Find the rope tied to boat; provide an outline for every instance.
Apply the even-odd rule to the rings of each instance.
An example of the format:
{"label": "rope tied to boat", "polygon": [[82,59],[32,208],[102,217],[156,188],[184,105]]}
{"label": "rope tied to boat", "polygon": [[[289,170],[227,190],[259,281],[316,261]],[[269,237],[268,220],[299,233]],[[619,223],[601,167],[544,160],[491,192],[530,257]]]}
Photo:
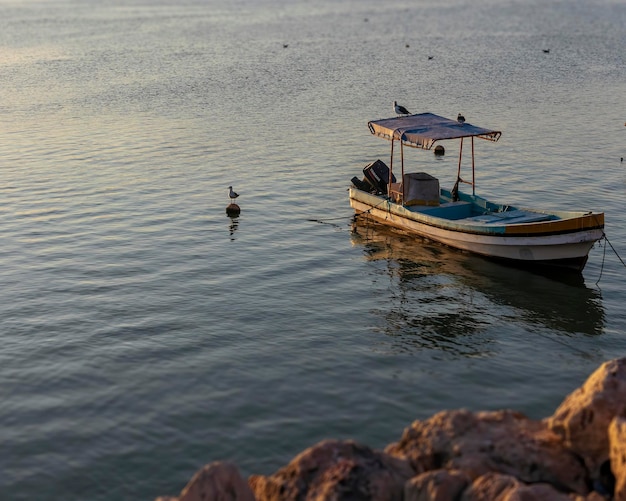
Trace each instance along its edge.
{"label": "rope tied to boat", "polygon": [[[603,230],[602,235],[602,240],[605,240],[624,267],[626,268],[626,264],[620,256],[617,251],[611,243],[606,235],[606,234]],[[605,262],[606,250],[606,245],[604,246],[603,257],[602,262],[600,270],[600,274],[597,281],[596,280],[596,285],[598,285],[602,277]]]}
{"label": "rope tied to boat", "polygon": [[[378,204],[365,211],[357,213],[355,213],[353,217],[353,221],[356,222],[358,216],[367,215],[371,213],[371,211],[379,207],[385,203],[390,204],[390,200],[389,199],[385,199]],[[388,205],[387,209],[389,212],[390,208]]]}
{"label": "rope tied to boat", "polygon": [[[356,223],[359,216],[365,215],[367,216],[374,209],[379,207],[385,203],[390,204],[390,199],[386,198],[378,204],[365,211],[357,213],[349,217],[353,223]],[[346,219],[346,215],[334,218],[316,219],[312,218],[306,219],[311,222],[316,222],[322,224],[330,224],[334,226],[339,226],[332,223],[327,223],[330,221]],[[388,204],[387,210],[389,213],[390,208]]]}

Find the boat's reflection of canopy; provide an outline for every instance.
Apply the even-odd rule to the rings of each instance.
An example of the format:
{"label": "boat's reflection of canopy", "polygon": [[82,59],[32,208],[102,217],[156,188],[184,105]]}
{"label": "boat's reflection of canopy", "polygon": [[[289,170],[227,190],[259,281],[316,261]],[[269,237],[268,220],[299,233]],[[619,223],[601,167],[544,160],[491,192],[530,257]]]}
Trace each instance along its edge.
{"label": "boat's reflection of canopy", "polygon": [[463,123],[430,113],[412,115],[369,121],[368,126],[372,134],[391,141],[391,154],[390,169],[393,170],[393,149],[394,141],[400,141],[401,149],[401,156],[402,178],[404,177],[404,166],[403,145],[430,150],[435,142],[443,140],[460,139],[461,143],[459,154],[459,170],[457,178],[457,185],[460,180],[460,173],[463,139],[468,137],[472,139],[472,180],[471,184],[474,191],[474,137],[480,138],[496,142],[501,136],[501,132],[476,126],[468,123]]}

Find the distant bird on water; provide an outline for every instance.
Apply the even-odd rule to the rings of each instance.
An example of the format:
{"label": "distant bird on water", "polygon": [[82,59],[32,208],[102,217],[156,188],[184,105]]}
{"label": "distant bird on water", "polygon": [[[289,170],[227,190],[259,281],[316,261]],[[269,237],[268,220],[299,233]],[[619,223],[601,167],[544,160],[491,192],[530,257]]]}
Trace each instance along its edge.
{"label": "distant bird on water", "polygon": [[397,115],[409,115],[410,113],[406,108],[402,106],[397,104],[397,100],[393,102],[394,108],[394,110]]}
{"label": "distant bird on water", "polygon": [[462,124],[465,122],[465,118],[460,112],[457,116],[457,121]]}
{"label": "distant bird on water", "polygon": [[547,54],[550,53],[550,49],[543,49],[543,52]]}
{"label": "distant bird on water", "polygon": [[231,200],[235,200],[239,195],[239,194],[233,191],[232,186],[229,186],[229,197]]}

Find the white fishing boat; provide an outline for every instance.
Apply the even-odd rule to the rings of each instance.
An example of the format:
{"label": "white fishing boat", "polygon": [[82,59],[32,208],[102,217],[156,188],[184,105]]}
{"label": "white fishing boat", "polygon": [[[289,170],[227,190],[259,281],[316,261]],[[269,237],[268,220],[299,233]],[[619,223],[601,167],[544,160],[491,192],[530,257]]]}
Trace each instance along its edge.
{"label": "white fishing boat", "polygon": [[[545,211],[491,202],[475,194],[474,138],[496,142],[501,136],[501,131],[482,128],[463,121],[452,120],[430,113],[424,113],[372,121],[368,123],[371,134],[391,141],[391,153],[389,166],[379,159],[365,167],[363,180],[353,176],[349,193],[351,206],[355,209],[356,216],[367,216],[379,222],[444,244],[454,248],[518,264],[534,266],[559,266],[582,271],[588,259],[588,254],[594,243],[604,237],[604,213],[588,211]],[[451,189],[441,188],[438,179],[424,172],[406,173],[404,167],[404,146],[431,150],[436,143],[445,140],[460,140],[458,169],[455,183]],[[471,182],[461,178],[463,145],[466,138],[471,140]],[[399,178],[394,174],[394,145],[400,145],[400,161]],[[458,190],[461,183],[471,186],[471,194]]]}

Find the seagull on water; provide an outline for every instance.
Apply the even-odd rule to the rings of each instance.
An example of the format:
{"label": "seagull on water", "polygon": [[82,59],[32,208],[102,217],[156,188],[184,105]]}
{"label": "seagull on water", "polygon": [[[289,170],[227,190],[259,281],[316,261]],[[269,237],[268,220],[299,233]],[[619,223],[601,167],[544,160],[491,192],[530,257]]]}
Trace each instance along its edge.
{"label": "seagull on water", "polygon": [[465,122],[465,118],[460,112],[457,116],[457,121],[462,124]]}
{"label": "seagull on water", "polygon": [[397,115],[409,115],[410,113],[406,108],[402,106],[397,104],[397,100],[393,102],[394,108],[394,110]]}
{"label": "seagull on water", "polygon": [[239,194],[233,191],[232,186],[229,186],[229,198],[232,200],[236,199],[239,195]]}

